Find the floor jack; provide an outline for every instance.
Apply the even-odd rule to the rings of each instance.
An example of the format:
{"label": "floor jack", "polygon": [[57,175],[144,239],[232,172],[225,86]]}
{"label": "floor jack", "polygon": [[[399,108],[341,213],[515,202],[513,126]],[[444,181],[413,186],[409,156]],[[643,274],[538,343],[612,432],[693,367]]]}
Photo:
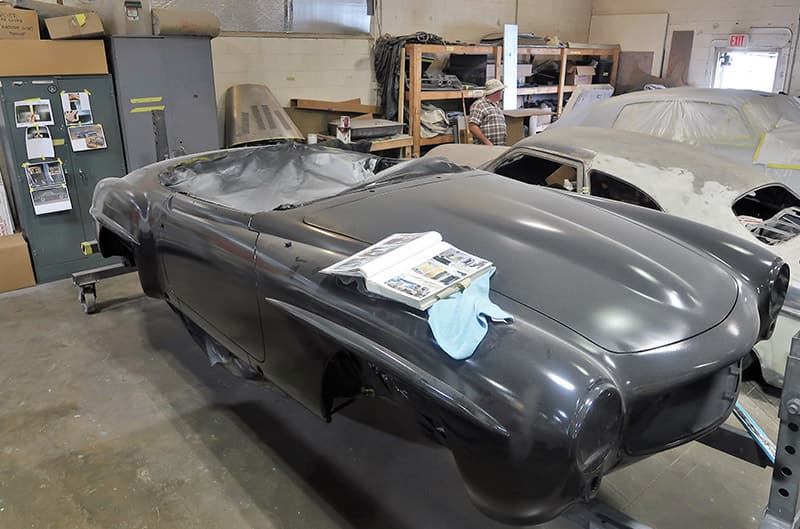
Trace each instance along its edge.
{"label": "floor jack", "polygon": [[[123,262],[74,273],[72,275],[73,282],[79,289],[79,302],[85,314],[91,314],[97,311],[96,299],[97,295],[96,283],[101,280],[136,271],[135,267]],[[99,247],[97,241],[86,241],[81,244],[81,250],[84,255],[91,255],[95,253],[99,253]]]}

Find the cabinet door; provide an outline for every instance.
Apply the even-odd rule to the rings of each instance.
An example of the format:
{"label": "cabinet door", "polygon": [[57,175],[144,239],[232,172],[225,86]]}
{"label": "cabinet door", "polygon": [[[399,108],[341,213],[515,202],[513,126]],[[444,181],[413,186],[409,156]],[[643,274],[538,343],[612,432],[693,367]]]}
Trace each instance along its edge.
{"label": "cabinet door", "polygon": [[[166,109],[170,103],[166,93],[166,78],[170,74],[166,68],[161,45],[162,38],[137,37],[111,37],[110,48],[114,66],[114,77],[121,127],[124,132],[125,157],[128,170],[132,171],[165,158],[168,154],[166,137],[157,137],[161,134],[166,135],[166,127],[162,124]],[[158,150],[161,154],[157,152],[157,142],[164,145]]]}
{"label": "cabinet door", "polygon": [[167,127],[169,140],[169,155],[173,157],[219,149],[220,145],[211,51],[210,39],[202,37],[165,37],[162,41],[165,70],[170,73],[167,78],[167,93],[169,101],[166,110]]}
{"label": "cabinet door", "polygon": [[[38,282],[65,276],[71,267],[80,267],[84,257],[80,251],[80,243],[86,238],[82,227],[81,208],[78,198],[77,175],[71,169],[70,149],[59,96],[58,80],[54,78],[3,78],[2,83],[2,102],[5,119],[4,132],[11,147],[8,166],[15,172],[10,177],[11,185],[21,227],[28,241]],[[72,209],[39,215],[35,213],[26,173],[23,164],[41,162],[41,158],[28,160],[26,145],[26,129],[15,127],[15,103],[30,99],[49,99],[54,125],[47,125],[54,143],[55,157],[47,159],[51,161],[62,159],[66,183],[72,205]]]}
{"label": "cabinet door", "polygon": [[[82,224],[85,240],[95,239],[95,223],[89,212],[95,185],[102,179],[108,177],[123,177],[126,173],[115,96],[111,76],[105,76],[93,76],[62,78],[58,80],[60,89],[66,92],[81,93],[88,91],[93,123],[101,125],[104,138],[101,142],[105,147],[82,151],[70,150],[71,163],[74,186],[77,190],[77,200],[82,217]],[[59,102],[59,112],[63,111]],[[89,128],[90,133],[97,132]]]}

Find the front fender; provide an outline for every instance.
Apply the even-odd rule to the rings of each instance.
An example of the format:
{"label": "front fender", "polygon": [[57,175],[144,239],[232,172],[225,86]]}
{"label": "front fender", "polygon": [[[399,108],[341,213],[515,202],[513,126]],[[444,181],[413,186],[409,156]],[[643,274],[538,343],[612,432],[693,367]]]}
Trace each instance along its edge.
{"label": "front fender", "polygon": [[760,321],[759,340],[769,339],[775,327],[778,314],[783,304],[789,284],[789,266],[774,254],[756,243],[696,222],[650,209],[621,202],[580,195],[576,195],[577,199],[587,201],[598,207],[610,211],[655,230],[683,245],[696,251],[705,253],[722,264],[747,287],[751,288],[757,299]]}

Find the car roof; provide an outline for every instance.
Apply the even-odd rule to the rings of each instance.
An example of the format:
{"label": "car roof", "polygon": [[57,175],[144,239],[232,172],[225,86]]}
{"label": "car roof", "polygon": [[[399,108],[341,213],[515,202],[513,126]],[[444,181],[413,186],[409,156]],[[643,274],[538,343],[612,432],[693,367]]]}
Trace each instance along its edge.
{"label": "car roof", "polygon": [[644,90],[631,92],[610,98],[606,101],[615,101],[626,104],[634,102],[646,101],[693,100],[721,104],[740,106],[752,100],[762,98],[780,98],[780,94],[750,90],[688,87],[678,87],[656,90]]}
{"label": "car roof", "polygon": [[626,171],[624,178],[647,192],[657,188],[658,178],[652,178],[652,172],[670,172],[680,168],[694,174],[696,189],[706,182],[719,182],[742,194],[753,189],[776,181],[763,171],[720,155],[699,149],[693,146],[651,136],[622,130],[591,127],[562,127],[548,130],[540,134],[523,139],[512,147],[511,152],[521,148],[529,148],[566,156],[602,170],[603,161],[611,159],[627,161],[643,170]]}
{"label": "car roof", "polygon": [[581,125],[611,127],[624,107],[641,103],[672,102],[681,102],[692,101],[730,106],[743,111],[758,135],[773,127],[780,118],[796,121],[800,121],[800,106],[790,97],[785,95],[751,90],[680,87],[666,89],[637,91],[612,97],[591,106],[586,112],[575,116],[565,115],[561,126]]}

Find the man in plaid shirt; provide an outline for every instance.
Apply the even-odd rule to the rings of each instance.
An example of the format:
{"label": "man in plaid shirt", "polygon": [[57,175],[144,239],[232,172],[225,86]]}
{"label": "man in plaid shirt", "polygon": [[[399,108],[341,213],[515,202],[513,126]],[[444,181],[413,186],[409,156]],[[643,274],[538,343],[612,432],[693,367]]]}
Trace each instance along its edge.
{"label": "man in plaid shirt", "polygon": [[486,84],[484,97],[477,100],[471,105],[469,112],[469,129],[474,138],[474,143],[486,145],[504,145],[506,141],[506,125],[505,118],[499,103],[503,96],[504,84],[496,79],[491,79]]}

